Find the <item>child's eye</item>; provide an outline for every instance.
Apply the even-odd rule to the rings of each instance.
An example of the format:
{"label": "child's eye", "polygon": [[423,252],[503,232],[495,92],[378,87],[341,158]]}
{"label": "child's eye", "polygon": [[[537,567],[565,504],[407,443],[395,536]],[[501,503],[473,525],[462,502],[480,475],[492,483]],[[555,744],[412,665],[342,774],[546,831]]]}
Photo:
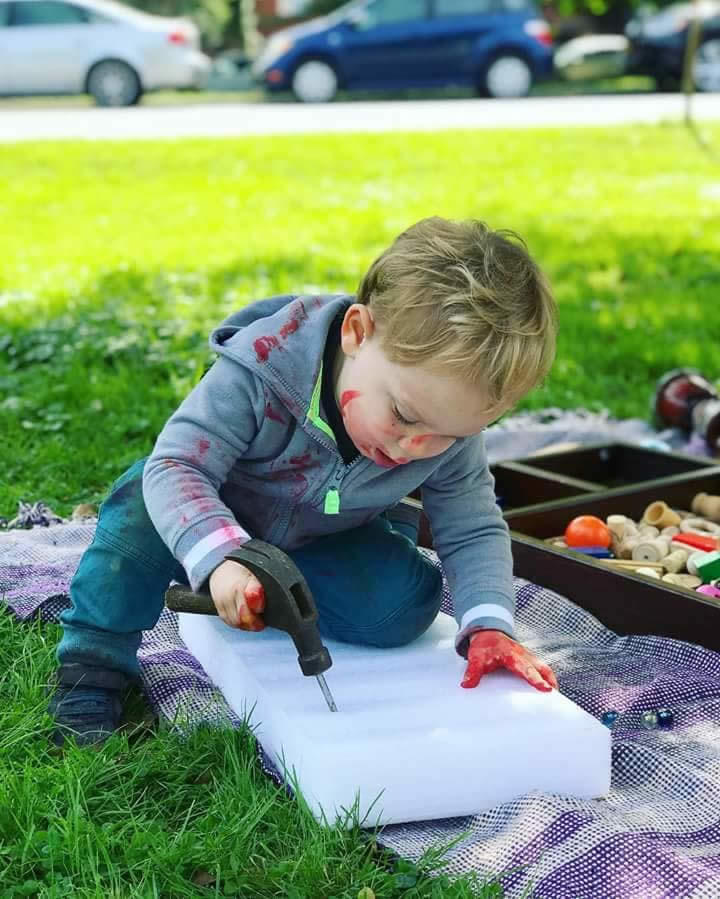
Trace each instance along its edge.
{"label": "child's eye", "polygon": [[392,409],[394,415],[397,420],[402,423],[408,425],[414,425],[418,423],[415,421],[411,421],[407,419],[399,412],[398,408],[394,405]]}

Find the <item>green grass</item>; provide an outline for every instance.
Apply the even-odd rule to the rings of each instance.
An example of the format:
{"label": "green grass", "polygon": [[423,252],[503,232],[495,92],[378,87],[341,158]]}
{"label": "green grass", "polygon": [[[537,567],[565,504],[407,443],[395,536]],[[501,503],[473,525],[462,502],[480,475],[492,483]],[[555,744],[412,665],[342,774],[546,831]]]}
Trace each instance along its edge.
{"label": "green grass", "polygon": [[61,753],[47,750],[49,725],[45,711],[44,686],[51,676],[51,652],[59,627],[21,624],[0,614],[0,660],[4,674],[0,686],[0,893],[4,899],[23,896],[78,899],[221,896],[302,899],[355,898],[364,886],[380,897],[411,897],[415,899],[494,899],[501,895],[497,887],[474,884],[470,877],[453,884],[443,875],[432,881],[427,873],[437,868],[437,852],[415,865],[392,857],[357,828],[324,828],[263,775],[257,763],[251,732],[203,728],[184,739],[164,728],[153,739],[129,740],[127,734],[116,735],[101,751],[70,749]]}
{"label": "green grass", "polygon": [[[149,450],[165,419],[204,370],[207,331],[229,312],[255,298],[282,291],[353,290],[367,265],[403,227],[425,215],[476,216],[520,232],[552,278],[560,304],[561,336],[557,363],[546,385],[525,400],[523,407],[607,407],[618,416],[645,415],[656,377],[682,363],[720,375],[720,170],[681,126],[637,128],[334,136],[137,143],[40,143],[0,147],[0,515],[13,516],[17,499],[43,499],[65,515],[80,501],[96,501],[122,469]],[[50,677],[56,628],[19,625],[0,615],[0,786],[0,879],[2,896],[235,896],[353,897],[366,885],[382,897],[471,896],[468,879],[451,886],[411,867],[397,868],[357,831],[323,830],[262,777],[254,764],[251,734],[205,731],[186,740],[164,729],[156,738],[130,743],[120,734],[99,754],[72,750],[59,757],[50,753],[43,687]],[[713,145],[720,146],[720,127],[704,128]],[[206,872],[207,889],[192,882],[197,872]]]}

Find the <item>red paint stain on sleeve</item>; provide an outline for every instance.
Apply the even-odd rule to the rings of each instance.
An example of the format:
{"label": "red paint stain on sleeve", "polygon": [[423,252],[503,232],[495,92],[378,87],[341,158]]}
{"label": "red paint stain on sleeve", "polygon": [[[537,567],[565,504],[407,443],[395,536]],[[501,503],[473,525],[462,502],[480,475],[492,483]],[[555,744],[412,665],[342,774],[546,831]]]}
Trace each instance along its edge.
{"label": "red paint stain on sleeve", "polygon": [[347,390],[342,393],[340,402],[341,406],[341,411],[343,411],[349,402],[358,397],[361,396],[361,392],[356,390]]}
{"label": "red paint stain on sleeve", "polygon": [[210,441],[201,437],[197,442],[197,450],[199,459],[202,459],[210,448]]}
{"label": "red paint stain on sleeve", "polygon": [[311,452],[307,452],[303,454],[298,456],[294,456],[289,459],[290,464],[299,466],[306,465],[310,462],[311,456]]}

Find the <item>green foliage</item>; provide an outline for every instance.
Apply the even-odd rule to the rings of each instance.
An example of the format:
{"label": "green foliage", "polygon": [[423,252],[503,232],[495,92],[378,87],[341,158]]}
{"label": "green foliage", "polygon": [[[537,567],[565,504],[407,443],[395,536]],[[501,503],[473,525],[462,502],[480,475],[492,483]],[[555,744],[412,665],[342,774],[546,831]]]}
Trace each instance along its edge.
{"label": "green foliage", "polygon": [[131,5],[145,12],[163,16],[191,18],[199,28],[206,43],[211,46],[220,46],[226,26],[230,21],[235,0],[125,0]]}

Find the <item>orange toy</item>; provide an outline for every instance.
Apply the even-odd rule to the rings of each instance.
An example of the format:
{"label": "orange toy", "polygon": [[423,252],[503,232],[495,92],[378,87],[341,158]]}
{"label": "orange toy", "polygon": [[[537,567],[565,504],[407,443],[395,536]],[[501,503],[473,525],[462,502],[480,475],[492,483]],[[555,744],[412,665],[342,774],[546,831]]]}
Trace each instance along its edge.
{"label": "orange toy", "polygon": [[611,540],[611,532],[604,522],[598,517],[590,515],[583,515],[575,518],[568,524],[564,535],[567,546],[592,546],[609,547]]}

